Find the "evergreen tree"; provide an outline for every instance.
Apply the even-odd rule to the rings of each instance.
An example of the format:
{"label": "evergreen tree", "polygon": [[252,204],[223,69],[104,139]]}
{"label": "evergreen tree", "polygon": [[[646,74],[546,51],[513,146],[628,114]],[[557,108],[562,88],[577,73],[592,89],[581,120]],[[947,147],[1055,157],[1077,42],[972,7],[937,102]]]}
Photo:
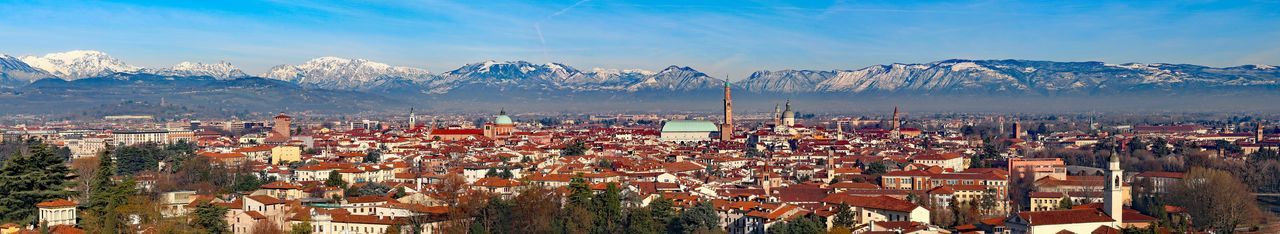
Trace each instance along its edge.
{"label": "evergreen tree", "polygon": [[665,229],[676,215],[676,214],[673,208],[673,203],[671,200],[664,197],[660,197],[649,203],[648,208],[649,212],[654,221],[654,225],[658,228]]}
{"label": "evergreen tree", "polygon": [[381,152],[377,150],[369,150],[363,158],[362,162],[367,163],[377,163],[381,161]]}
{"label": "evergreen tree", "polygon": [[767,232],[771,234],[804,234],[823,233],[826,231],[825,225],[811,217],[803,217],[772,226]]}
{"label": "evergreen tree", "polygon": [[563,231],[567,233],[588,233],[594,231],[596,214],[592,208],[595,206],[592,201],[592,194],[585,179],[579,174],[572,179],[569,187],[570,193],[567,204],[565,205],[563,218],[560,222],[563,226]]}
{"label": "evergreen tree", "polygon": [[335,171],[331,171],[325,183],[326,186],[335,187],[343,187],[343,188],[347,187],[347,183],[344,181],[339,173]]}
{"label": "evergreen tree", "polygon": [[105,209],[109,200],[109,189],[115,187],[115,182],[111,179],[115,174],[114,162],[110,155],[110,150],[99,153],[99,164],[95,174],[91,180],[89,190],[89,195],[87,199],[81,203],[81,208],[90,213],[100,210]]}
{"label": "evergreen tree", "polygon": [[1161,157],[1166,156],[1173,153],[1173,149],[1170,148],[1166,139],[1162,138],[1156,138],[1152,144],[1152,151],[1157,157]]}
{"label": "evergreen tree", "polygon": [[668,229],[668,233],[700,233],[711,232],[720,230],[719,223],[719,217],[712,206],[710,202],[702,202],[691,208],[684,210],[679,217],[670,224],[672,226]]}
{"label": "evergreen tree", "polygon": [[595,212],[596,210],[595,228],[595,232],[603,234],[615,233],[619,233],[623,230],[619,224],[623,221],[622,216],[620,192],[615,183],[609,183],[606,190],[598,194],[593,200]]}
{"label": "evergreen tree", "polygon": [[[266,182],[257,176],[250,174],[242,174],[236,177],[235,181],[232,188],[233,190],[238,192],[251,191],[257,190],[261,185],[266,184]],[[330,174],[338,174],[332,172]]]}
{"label": "evergreen tree", "polygon": [[508,168],[504,168],[502,172],[497,176],[504,179],[510,179],[514,177],[514,176],[510,169]]}
{"label": "evergreen tree", "polygon": [[33,224],[36,217],[36,209],[35,204],[46,201],[65,198],[75,195],[77,192],[65,189],[75,186],[71,169],[66,166],[64,157],[58,156],[55,150],[44,144],[36,144],[29,146],[28,154],[15,153],[0,166],[0,194],[4,194],[0,199],[0,221]]}
{"label": "evergreen tree", "polygon": [[567,205],[586,208],[590,205],[590,201],[592,194],[585,179],[580,174],[572,178],[569,187],[570,193],[569,200]]}
{"label": "evergreen tree", "polygon": [[838,211],[833,222],[834,226],[841,227],[852,227],[856,224],[856,220],[857,216],[848,205],[842,203],[837,206]]}
{"label": "evergreen tree", "polygon": [[656,234],[661,232],[658,225],[657,226],[649,208],[642,208],[634,208],[629,210],[627,218],[625,233],[634,234]]}
{"label": "evergreen tree", "polygon": [[1069,198],[1062,198],[1059,203],[1058,206],[1059,209],[1070,209],[1075,206],[1074,202],[1068,197]]}
{"label": "evergreen tree", "polygon": [[585,154],[586,148],[585,143],[581,141],[577,141],[570,145],[561,151],[562,156],[580,156]]}
{"label": "evergreen tree", "polygon": [[883,164],[885,163],[879,162],[874,162],[867,165],[865,172],[865,174],[872,175],[876,175],[883,174],[887,172],[887,166]]}
{"label": "evergreen tree", "polygon": [[127,206],[130,196],[136,193],[135,184],[132,180],[127,180],[123,183],[116,183],[112,178],[114,174],[114,161],[109,157],[110,153],[106,152],[100,155],[99,167],[90,184],[89,195],[81,205],[84,212],[82,226],[86,230],[93,233],[117,233],[127,229],[125,216],[119,212],[120,207]]}
{"label": "evergreen tree", "polygon": [[224,217],[227,211],[226,208],[218,206],[206,202],[198,205],[197,206],[194,212],[194,216],[192,219],[192,226],[199,228],[204,233],[212,233],[216,234],[231,233]]}

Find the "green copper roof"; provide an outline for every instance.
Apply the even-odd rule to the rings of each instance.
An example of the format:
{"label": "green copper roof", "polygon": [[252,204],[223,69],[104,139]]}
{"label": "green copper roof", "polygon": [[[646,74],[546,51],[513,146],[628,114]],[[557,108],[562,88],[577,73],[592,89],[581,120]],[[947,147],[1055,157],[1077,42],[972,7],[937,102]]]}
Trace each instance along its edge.
{"label": "green copper roof", "polygon": [[512,124],[514,123],[510,116],[504,115],[500,115],[496,117],[495,122],[497,124]]}
{"label": "green copper roof", "polygon": [[710,121],[696,120],[672,120],[665,123],[662,128],[662,132],[715,132],[719,131],[718,127]]}

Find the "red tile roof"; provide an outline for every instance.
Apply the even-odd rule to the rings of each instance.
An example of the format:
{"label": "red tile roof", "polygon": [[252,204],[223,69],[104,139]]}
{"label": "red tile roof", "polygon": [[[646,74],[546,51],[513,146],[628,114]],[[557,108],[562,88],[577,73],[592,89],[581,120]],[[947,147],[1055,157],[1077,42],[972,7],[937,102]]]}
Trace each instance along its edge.
{"label": "red tile roof", "polygon": [[844,194],[832,194],[823,199],[822,202],[833,204],[844,204],[857,207],[903,212],[910,212],[920,206],[918,206],[908,201],[886,196],[877,196],[871,197],[855,196]]}
{"label": "red tile roof", "polygon": [[265,195],[254,195],[252,196],[247,196],[246,198],[254,200],[264,204],[265,205],[269,205],[282,204],[286,202],[284,200],[269,196]]}
{"label": "red tile roof", "polygon": [[64,207],[75,206],[79,204],[76,202],[64,199],[57,199],[55,200],[37,203],[36,206],[40,208],[47,208]]}
{"label": "red tile roof", "polygon": [[1060,210],[1021,212],[1017,214],[1021,219],[1026,220],[1033,226],[1042,225],[1075,224],[1081,223],[1110,222],[1114,221],[1107,215],[1098,209],[1087,208],[1083,209]]}

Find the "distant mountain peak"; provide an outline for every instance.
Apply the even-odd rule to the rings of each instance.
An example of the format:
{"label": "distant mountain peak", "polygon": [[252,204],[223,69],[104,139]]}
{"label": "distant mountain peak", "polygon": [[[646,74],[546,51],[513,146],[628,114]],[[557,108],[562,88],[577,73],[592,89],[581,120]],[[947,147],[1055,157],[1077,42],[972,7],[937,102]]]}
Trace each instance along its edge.
{"label": "distant mountain peak", "polygon": [[430,80],[432,76],[426,69],[407,67],[392,66],[387,64],[361,59],[351,59],[332,56],[325,56],[309,60],[299,65],[280,65],[272,68],[260,76],[268,78],[293,82],[305,86],[334,89],[367,89],[377,87],[390,82],[393,83],[398,81],[419,82]]}
{"label": "distant mountain peak", "polygon": [[228,62],[224,61],[220,61],[216,63],[205,63],[184,61],[173,66],[173,67],[164,69],[148,70],[148,72],[160,75],[173,76],[207,76],[219,79],[234,79],[248,77],[250,76]]}
{"label": "distant mountain peak", "polygon": [[73,50],[64,52],[50,53],[40,57],[32,56],[24,56],[20,59],[29,66],[37,68],[61,78],[69,80],[100,76],[118,72],[137,72],[143,68],[123,63],[119,60],[99,51],[89,50]]}
{"label": "distant mountain peak", "polygon": [[38,68],[34,68],[17,58],[4,54],[0,54],[0,87],[13,86],[19,86],[27,84],[43,78],[53,78],[54,76]]}

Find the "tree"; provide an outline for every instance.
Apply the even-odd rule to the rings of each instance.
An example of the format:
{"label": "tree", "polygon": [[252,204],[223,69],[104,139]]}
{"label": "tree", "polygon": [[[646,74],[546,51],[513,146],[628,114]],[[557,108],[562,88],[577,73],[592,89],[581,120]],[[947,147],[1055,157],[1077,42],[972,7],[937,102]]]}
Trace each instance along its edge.
{"label": "tree", "polygon": [[1128,143],[1128,147],[1127,152],[1143,151],[1147,150],[1148,146],[1141,138],[1135,137]]}
{"label": "tree", "polygon": [[100,155],[98,162],[98,166],[89,184],[88,193],[88,197],[81,205],[86,211],[91,213],[97,211],[107,208],[107,204],[110,200],[110,189],[114,188],[115,184],[111,177],[115,175],[114,164],[112,158],[105,156],[110,154],[108,150],[106,153]]}
{"label": "tree", "polygon": [[505,179],[510,179],[514,177],[514,176],[510,169],[508,168],[504,168],[501,173],[498,174],[498,177]]}
{"label": "tree", "polygon": [[677,214],[675,212],[673,206],[673,201],[664,197],[660,197],[649,203],[648,207],[650,215],[653,218],[655,226],[664,230]]}
{"label": "tree", "polygon": [[265,219],[255,223],[253,228],[252,233],[257,234],[272,234],[283,233],[278,224],[271,219]]}
{"label": "tree", "polygon": [[996,192],[994,189],[988,188],[985,193],[981,195],[981,198],[979,204],[981,208],[989,214],[992,214],[989,212],[995,212],[994,208],[998,205],[998,201],[996,199]]}
{"label": "tree", "polygon": [[866,166],[866,170],[865,173],[869,175],[876,175],[883,174],[887,172],[887,167],[882,163],[884,162],[873,162]]}
{"label": "tree", "polygon": [[1232,233],[1237,227],[1255,222],[1260,218],[1262,213],[1256,204],[1256,200],[1249,187],[1225,171],[1195,167],[1185,174],[1183,182],[1175,185],[1171,193],[1172,200],[1178,205],[1187,209],[1188,213],[1197,215],[1192,221],[1195,227],[1202,229],[1209,229],[1221,233]]}
{"label": "tree", "polygon": [[838,211],[833,222],[834,226],[839,227],[844,227],[848,228],[853,227],[856,223],[857,214],[855,214],[849,206],[843,203],[842,203],[837,206]]}
{"label": "tree", "polygon": [[826,230],[825,225],[818,221],[813,217],[802,217],[793,220],[774,225],[767,232],[771,234],[803,234],[822,233]]}
{"label": "tree", "polygon": [[346,192],[347,196],[355,197],[362,196],[384,196],[388,194],[392,191],[391,187],[384,184],[373,182],[365,183],[358,187],[353,187],[349,188]]}
{"label": "tree", "polygon": [[557,217],[561,211],[561,204],[564,199],[562,195],[555,190],[539,187],[532,187],[522,191],[512,199],[517,206],[513,207],[512,212],[513,219],[508,223],[515,227],[520,227],[521,232],[532,233],[550,233],[554,231],[554,225],[555,219],[552,217]]}
{"label": "tree", "polygon": [[625,224],[625,233],[636,234],[655,234],[660,233],[659,226],[655,224],[655,221],[652,216],[649,208],[641,207],[628,209],[627,220]]}
{"label": "tree", "polygon": [[[80,191],[88,191],[92,184],[93,178],[98,174],[98,170],[100,167],[100,159],[103,158],[104,153],[99,153],[97,157],[85,157],[71,160],[70,167],[78,177],[75,179],[76,185],[75,190]],[[84,200],[88,194],[84,193],[79,199]]]}
{"label": "tree", "polygon": [[289,231],[290,234],[309,234],[313,232],[313,230],[310,222],[308,221],[304,221],[304,222],[292,224]]}
{"label": "tree", "polygon": [[573,177],[569,185],[570,194],[567,206],[573,206],[586,208],[590,206],[590,201],[592,194],[585,179],[579,174]]}
{"label": "tree", "polygon": [[595,205],[592,200],[593,195],[585,179],[579,174],[574,176],[570,183],[569,188],[570,193],[565,206],[563,215],[561,219],[557,221],[562,232],[573,233],[586,233],[594,231],[595,224],[596,213],[593,209]]}
{"label": "tree", "polygon": [[595,232],[603,234],[614,233],[619,233],[623,231],[619,223],[623,222],[621,204],[620,191],[616,184],[609,183],[605,191],[596,195],[593,201],[593,208],[596,212],[595,226],[596,226]]}
{"label": "tree", "polygon": [[367,151],[362,161],[365,163],[376,163],[381,162],[381,157],[382,153],[380,151],[370,149],[372,150]]}
{"label": "tree", "polygon": [[44,144],[34,144],[29,146],[28,153],[16,153],[8,158],[0,168],[0,194],[5,194],[0,199],[0,221],[34,224],[36,216],[36,203],[73,196],[76,192],[65,188],[76,186],[72,180],[76,177],[71,174],[71,170],[65,165],[65,158],[57,155],[55,150]]}
{"label": "tree", "polygon": [[[148,195],[144,194],[137,194],[129,197],[124,205],[117,207],[115,212],[119,214],[127,214],[119,216],[121,223],[130,223],[135,222],[149,225],[125,225],[120,233],[142,233],[146,232],[155,233],[192,233],[193,228],[187,226],[187,220],[183,219],[167,218],[163,216],[163,206],[159,204]],[[122,187],[132,188],[133,184],[119,185]],[[99,232],[89,231],[89,233],[108,233],[106,232]],[[84,218],[80,224],[84,227]]]}
{"label": "tree", "polygon": [[581,141],[575,141],[574,143],[562,150],[561,155],[564,156],[580,156],[585,154],[586,148],[585,143]]}
{"label": "tree", "polygon": [[129,196],[136,194],[135,183],[131,180],[127,180],[122,183],[116,183],[112,180],[113,172],[113,160],[109,157],[104,157],[100,161],[99,168],[91,184],[88,198],[81,205],[84,209],[83,226],[87,231],[95,233],[113,233],[122,232],[127,229],[127,221],[124,213],[120,212],[120,208],[129,205]]}
{"label": "tree", "polygon": [[398,186],[393,190],[391,194],[393,199],[398,199],[403,197],[407,195],[407,194],[404,187],[402,186]]}
{"label": "tree", "polygon": [[217,206],[207,202],[198,204],[193,214],[192,225],[197,228],[202,232],[207,233],[214,233],[218,234],[227,233],[231,233],[224,217],[227,211],[227,209],[223,207]]}
{"label": "tree", "polygon": [[343,180],[340,174],[335,171],[331,171],[325,183],[326,186],[335,187],[340,187],[344,188],[347,187],[347,182]]}
{"label": "tree", "polygon": [[1058,204],[1058,209],[1070,209],[1074,207],[1075,205],[1073,201],[1068,197],[1063,197]]}
{"label": "tree", "polygon": [[515,227],[511,226],[509,220],[513,219],[512,211],[515,204],[510,201],[497,197],[490,197],[484,208],[480,209],[478,213],[472,222],[471,230],[475,233],[513,233],[518,231]]}
{"label": "tree", "polygon": [[719,217],[712,206],[710,202],[702,202],[697,205],[682,212],[679,217],[670,224],[672,226],[668,229],[668,233],[695,233],[716,232],[721,231],[719,225]]}
{"label": "tree", "polygon": [[1154,140],[1152,144],[1152,151],[1157,157],[1161,157],[1166,156],[1173,153],[1173,149],[1170,148],[1167,140],[1163,137],[1159,137]]}
{"label": "tree", "polygon": [[1216,148],[1227,154],[1231,154],[1240,153],[1244,151],[1240,146],[1228,141],[1224,140],[1216,140],[1215,143]]}
{"label": "tree", "polygon": [[852,230],[848,229],[850,228],[842,227],[833,227],[826,233],[831,234],[852,234]]}
{"label": "tree", "polygon": [[1260,148],[1260,149],[1251,154],[1249,157],[1252,160],[1257,160],[1261,161],[1270,160],[1280,160],[1280,154],[1275,150],[1268,148]]}
{"label": "tree", "polygon": [[[258,189],[262,185],[268,183],[262,179],[258,176],[250,173],[242,173],[241,175],[237,175],[234,183],[231,190],[238,192],[249,191],[253,191]],[[336,173],[330,173],[333,174],[338,174]]]}

